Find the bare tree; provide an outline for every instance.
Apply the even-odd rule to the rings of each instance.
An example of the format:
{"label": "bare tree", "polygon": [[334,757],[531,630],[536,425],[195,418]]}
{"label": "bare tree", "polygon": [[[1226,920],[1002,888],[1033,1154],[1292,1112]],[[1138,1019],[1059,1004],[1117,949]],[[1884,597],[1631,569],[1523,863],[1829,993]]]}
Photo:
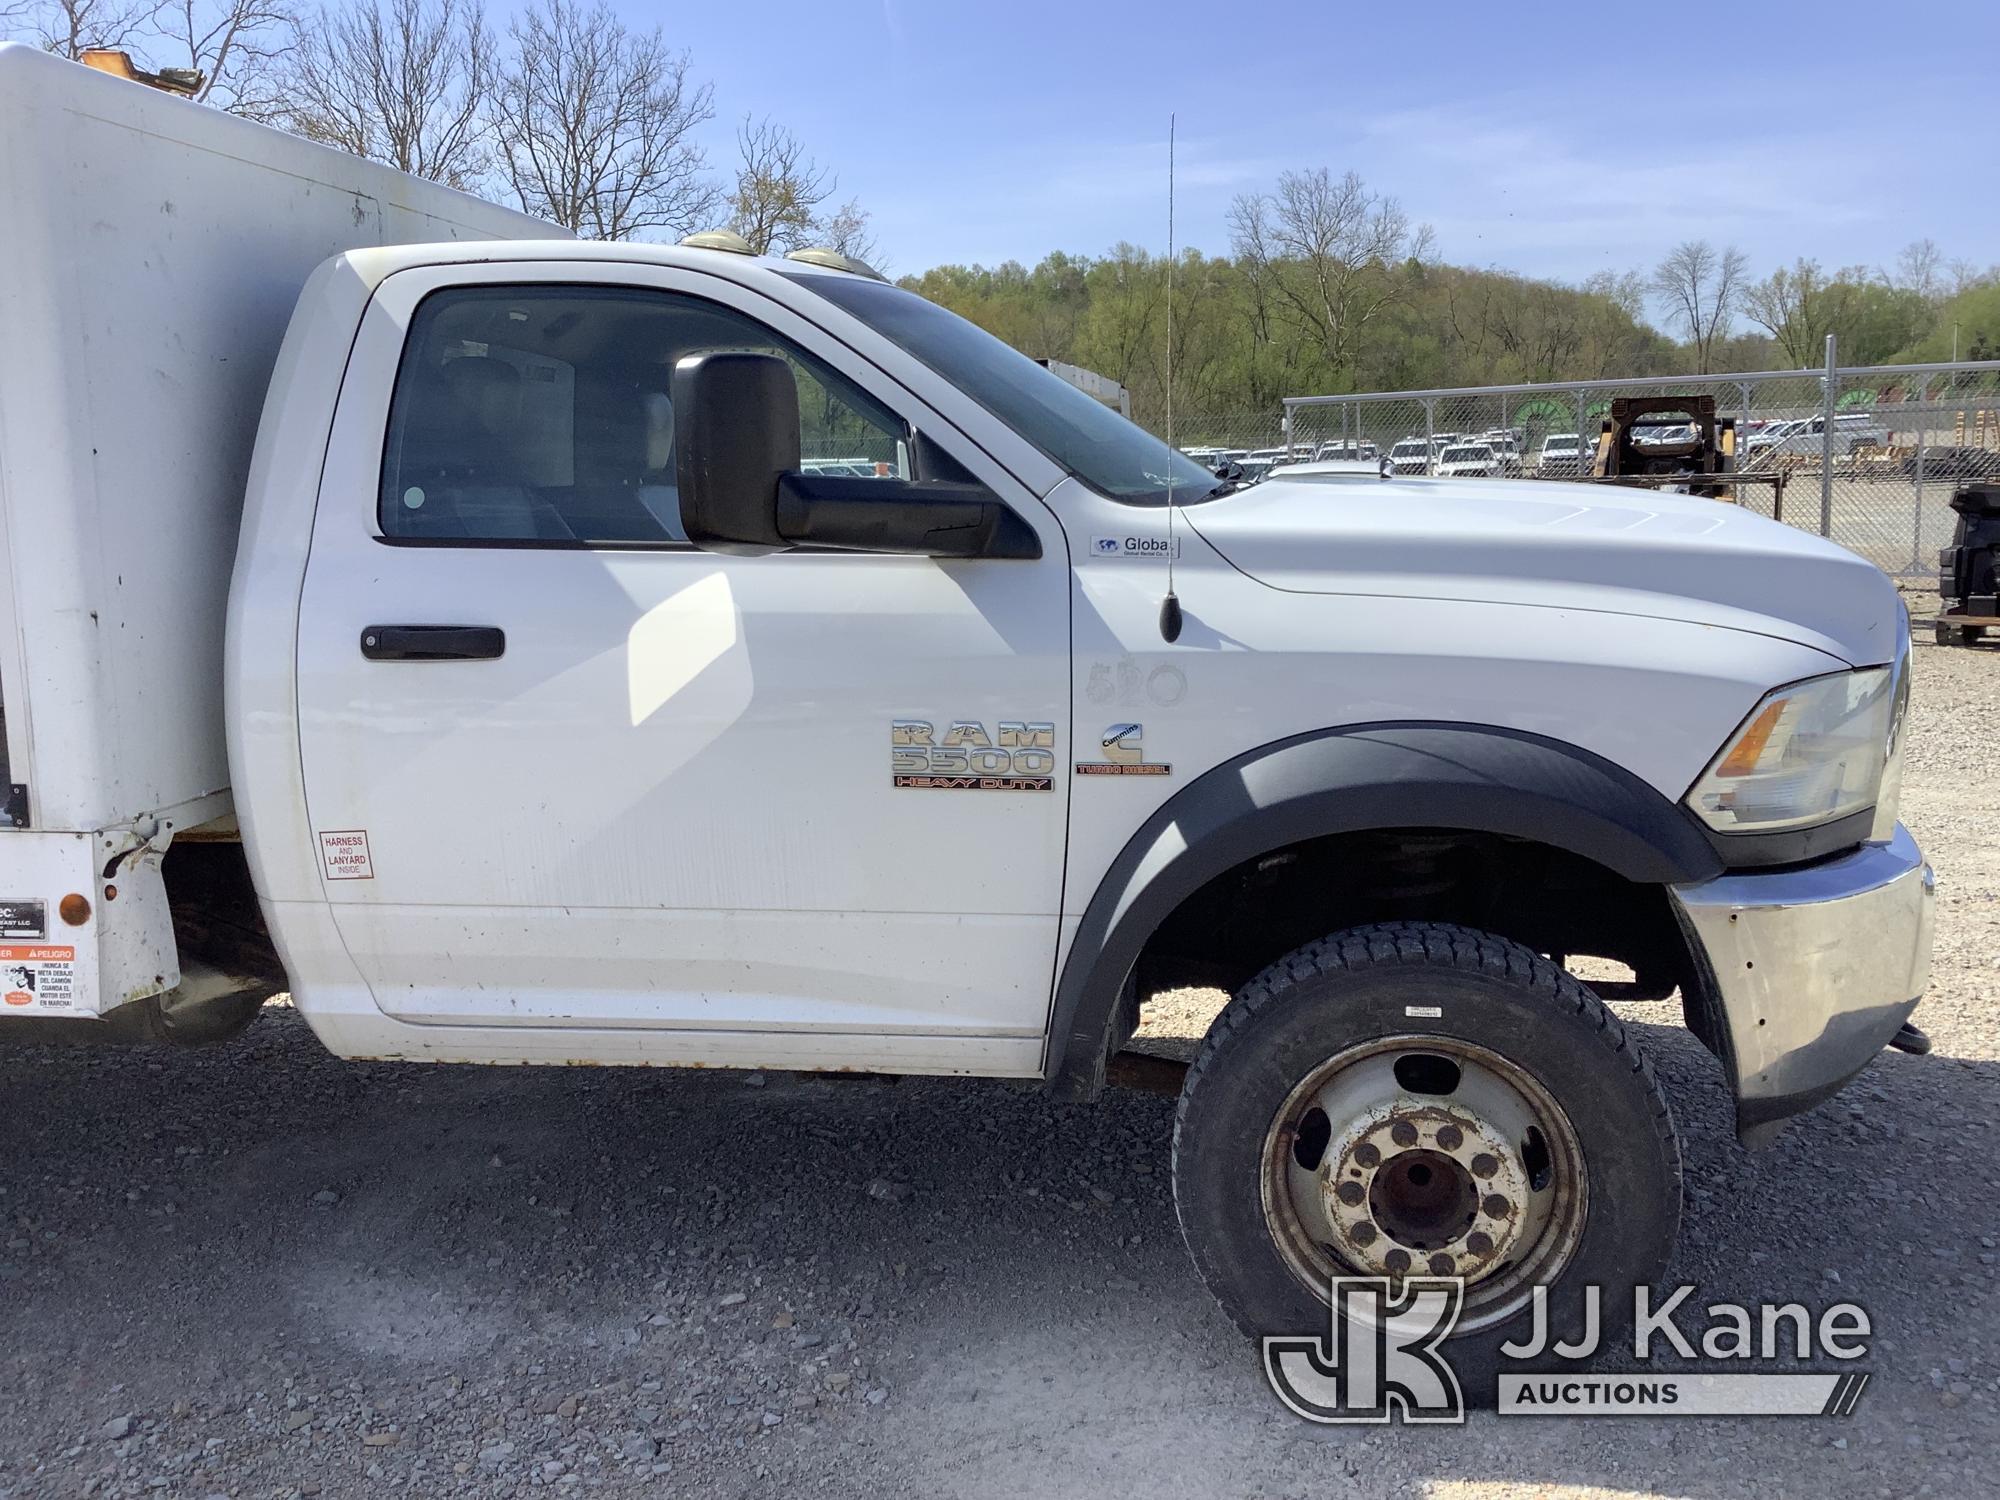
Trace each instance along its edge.
{"label": "bare tree", "polygon": [[803,144],[792,132],[766,119],[754,123],[748,116],[736,132],[740,159],[734,188],[729,196],[730,227],[743,236],[758,254],[784,253],[815,242],[819,227],[818,210],[838,186],[835,178],[806,154]]}
{"label": "bare tree", "polygon": [[860,206],[859,201],[851,198],[822,222],[819,234],[820,241],[828,247],[868,264],[879,271],[883,268],[878,263],[879,243],[869,228],[870,212]]}
{"label": "bare tree", "polygon": [[1648,276],[1642,271],[1614,272],[1607,270],[1588,275],[1579,287],[1586,294],[1603,297],[1636,322],[1644,320],[1648,287]]}
{"label": "bare tree", "polygon": [[10,25],[20,25],[28,38],[43,49],[73,60],[90,48],[133,49],[146,35],[155,10],[154,0],[30,0],[11,13]]}
{"label": "bare tree", "polygon": [[1741,303],[1750,318],[1772,335],[1790,362],[1801,367],[1813,364],[1837,313],[1832,288],[1817,262],[1801,257],[1791,269],[1780,267],[1764,280],[1744,286]]}
{"label": "bare tree", "polygon": [[1894,287],[1915,292],[1930,301],[1940,300],[1944,291],[1943,281],[1944,261],[1942,251],[1932,239],[1924,238],[1912,242],[1899,253],[1895,275],[1885,278]]}
{"label": "bare tree", "polygon": [[332,14],[323,11],[298,31],[292,125],[303,135],[461,190],[475,187],[489,166],[484,111],[493,77],[492,38],[477,0],[388,0],[386,11],[377,0]]}
{"label": "bare tree", "polygon": [[1965,258],[1953,258],[1944,269],[1945,292],[1948,297],[1955,297],[1969,290],[2000,282],[2000,264],[1981,269],[1975,262]]}
{"label": "bare tree", "polygon": [[1727,330],[1747,272],[1747,258],[1733,246],[1719,251],[1706,241],[1687,241],[1674,248],[1652,273],[1651,287],[1667,306],[1669,321],[1683,327],[1695,355],[1698,373],[1708,373],[1713,345]]}
{"label": "bare tree", "polygon": [[586,11],[574,0],[536,0],[509,25],[514,57],[497,79],[493,105],[504,171],[524,209],[592,238],[617,239],[653,232],[684,233],[710,221],[719,200],[692,132],[713,116],[712,89],[691,79],[689,56],[669,50],[660,29],[633,33],[601,1]]}
{"label": "bare tree", "polygon": [[127,51],[144,67],[181,69],[200,76],[193,97],[215,106],[265,121],[277,117],[282,87],[278,75],[290,46],[293,14],[289,0],[25,0],[11,6],[0,0],[0,34],[17,29],[43,49],[74,60],[95,48]]}
{"label": "bare tree", "polygon": [[1406,269],[1430,254],[1431,234],[1427,226],[1413,227],[1396,199],[1370,192],[1353,171],[1336,180],[1326,168],[1282,173],[1275,194],[1239,196],[1231,210],[1231,228],[1236,253],[1287,319],[1316,340],[1335,369],[1351,369],[1359,337],[1367,325],[1406,295],[1410,282]]}
{"label": "bare tree", "polygon": [[296,16],[287,0],[162,0],[151,19],[164,53],[174,56],[170,64],[199,73],[203,80],[194,98],[250,118],[274,123],[286,117],[288,90],[284,74],[295,34]]}

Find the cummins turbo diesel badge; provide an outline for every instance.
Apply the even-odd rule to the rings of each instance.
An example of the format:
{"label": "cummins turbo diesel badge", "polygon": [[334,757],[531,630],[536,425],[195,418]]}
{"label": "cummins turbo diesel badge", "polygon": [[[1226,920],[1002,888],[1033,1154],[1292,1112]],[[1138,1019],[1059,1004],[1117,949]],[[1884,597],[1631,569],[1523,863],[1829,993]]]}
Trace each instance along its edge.
{"label": "cummins turbo diesel badge", "polygon": [[892,783],[897,788],[1044,791],[1053,790],[1054,724],[1042,722],[999,721],[996,735],[990,737],[980,721],[954,720],[940,733],[930,721],[910,719],[892,722]]}
{"label": "cummins turbo diesel badge", "polygon": [[1074,772],[1080,776],[1166,776],[1171,774],[1171,764],[1146,761],[1143,744],[1143,725],[1136,723],[1119,723],[1107,727],[1100,741],[1105,758],[1101,761],[1077,761]]}

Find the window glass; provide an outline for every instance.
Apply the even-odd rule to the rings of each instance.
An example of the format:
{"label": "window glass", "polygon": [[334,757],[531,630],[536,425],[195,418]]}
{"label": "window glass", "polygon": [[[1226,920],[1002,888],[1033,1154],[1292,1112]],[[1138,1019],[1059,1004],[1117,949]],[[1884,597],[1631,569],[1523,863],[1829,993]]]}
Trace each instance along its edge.
{"label": "window glass", "polygon": [[664,292],[556,286],[446,289],[425,299],[414,317],[392,403],[378,511],[382,532],[391,538],[553,545],[656,545],[685,542],[676,486],[671,371],[688,354],[721,349],[775,353],[788,361],[798,385],[804,468],[908,479],[911,447],[901,421],[846,379],[744,315],[701,300]]}
{"label": "window glass", "polygon": [[827,299],[881,333],[1019,433],[1061,467],[1111,499],[1142,505],[1166,504],[1170,489],[1176,503],[1194,503],[1222,489],[1221,482],[1197,463],[975,325],[913,293],[885,283],[839,273],[785,273],[793,282]]}

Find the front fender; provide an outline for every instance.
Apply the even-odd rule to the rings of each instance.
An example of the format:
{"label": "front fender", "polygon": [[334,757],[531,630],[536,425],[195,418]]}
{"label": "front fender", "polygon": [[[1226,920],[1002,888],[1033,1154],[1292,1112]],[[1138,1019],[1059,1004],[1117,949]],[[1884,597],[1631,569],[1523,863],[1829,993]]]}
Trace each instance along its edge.
{"label": "front fender", "polygon": [[1315,731],[1251,750],[1203,774],[1160,807],[1121,849],[1087,906],[1057,983],[1044,1073],[1051,1090],[1065,1097],[1090,1097],[1102,1084],[1121,998],[1147,941],[1179,904],[1213,878],[1262,854],[1315,837],[1380,829],[1415,828],[1467,831],[1530,839],[1584,857],[1635,883],[1666,885],[1708,879],[1722,872],[1721,861],[1693,816],[1629,772],[1593,753],[1544,737],[1498,727],[1398,721]]}

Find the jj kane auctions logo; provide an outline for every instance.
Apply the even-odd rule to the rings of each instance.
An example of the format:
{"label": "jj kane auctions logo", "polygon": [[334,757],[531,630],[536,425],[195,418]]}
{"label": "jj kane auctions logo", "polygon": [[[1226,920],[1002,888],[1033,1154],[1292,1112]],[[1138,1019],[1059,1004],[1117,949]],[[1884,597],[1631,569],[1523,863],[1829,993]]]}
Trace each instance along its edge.
{"label": "jj kane auctions logo", "polygon": [[[1585,1287],[1583,1331],[1571,1342],[1552,1338],[1546,1288],[1535,1287],[1527,1335],[1503,1342],[1494,1400],[1499,1415],[1849,1415],[1869,1381],[1867,1372],[1823,1373],[1740,1368],[1822,1358],[1845,1362],[1865,1357],[1871,1326],[1867,1312],[1854,1303],[1831,1304],[1815,1315],[1801,1303],[1708,1304],[1702,1327],[1682,1326],[1696,1288],[1682,1285],[1659,1303],[1643,1285],[1633,1293],[1632,1358],[1651,1359],[1656,1342],[1682,1360],[1703,1360],[1736,1368],[1612,1371],[1508,1370],[1504,1362],[1559,1360],[1573,1367],[1602,1353],[1602,1289]],[[1318,1335],[1266,1337],[1261,1345],[1265,1375],[1282,1404],[1313,1423],[1463,1423],[1466,1402],[1446,1344],[1464,1309],[1464,1282],[1454,1278],[1334,1277],[1330,1284],[1328,1328]]]}

